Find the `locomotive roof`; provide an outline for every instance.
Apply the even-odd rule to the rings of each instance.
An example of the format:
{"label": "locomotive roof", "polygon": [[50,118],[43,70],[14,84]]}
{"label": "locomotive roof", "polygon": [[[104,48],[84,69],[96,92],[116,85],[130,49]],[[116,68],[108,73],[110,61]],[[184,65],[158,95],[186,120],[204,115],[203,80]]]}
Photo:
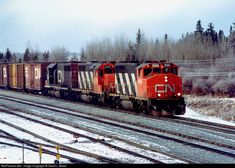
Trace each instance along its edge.
{"label": "locomotive roof", "polygon": [[151,62],[149,63],[145,63],[141,64],[137,67],[138,69],[150,64],[154,65],[152,66],[157,66],[161,65],[168,66],[175,65],[171,63],[166,63],[158,62],[160,63],[155,62]]}
{"label": "locomotive roof", "polygon": [[56,63],[52,63],[48,65],[47,68],[54,68],[55,65],[56,67]]}

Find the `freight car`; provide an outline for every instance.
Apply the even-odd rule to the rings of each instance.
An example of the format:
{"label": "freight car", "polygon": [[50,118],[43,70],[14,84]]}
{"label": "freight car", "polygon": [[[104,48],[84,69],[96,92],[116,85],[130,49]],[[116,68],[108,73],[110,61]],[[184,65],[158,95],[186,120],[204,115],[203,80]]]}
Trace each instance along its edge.
{"label": "freight car", "polygon": [[24,64],[25,83],[25,90],[29,92],[43,92],[47,75],[47,65],[48,67],[49,63],[41,63],[37,62],[39,63],[28,63]]}
{"label": "freight car", "polygon": [[16,90],[21,90],[22,92],[25,88],[25,81],[24,64],[22,63],[11,63],[13,64],[9,64],[9,87]]}
{"label": "freight car", "polygon": [[152,61],[143,63],[137,62],[73,62],[39,63],[15,64],[0,64],[0,87],[8,87],[12,89],[25,90],[31,92],[41,92],[44,94],[67,99],[71,99],[96,104],[105,105],[117,108],[122,108],[155,115],[160,116],[166,116],[185,114],[185,103],[182,94],[182,79],[178,75],[178,68],[175,64],[162,61]]}

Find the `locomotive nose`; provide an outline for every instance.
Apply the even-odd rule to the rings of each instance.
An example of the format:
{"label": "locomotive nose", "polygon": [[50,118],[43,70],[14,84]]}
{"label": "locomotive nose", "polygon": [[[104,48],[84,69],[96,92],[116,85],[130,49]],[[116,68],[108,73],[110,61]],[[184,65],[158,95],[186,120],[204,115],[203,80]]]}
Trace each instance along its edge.
{"label": "locomotive nose", "polygon": [[158,80],[156,80],[155,90],[157,98],[163,98],[180,97],[182,94],[182,86],[181,82],[177,76],[169,75],[165,75],[163,76],[158,78]]}

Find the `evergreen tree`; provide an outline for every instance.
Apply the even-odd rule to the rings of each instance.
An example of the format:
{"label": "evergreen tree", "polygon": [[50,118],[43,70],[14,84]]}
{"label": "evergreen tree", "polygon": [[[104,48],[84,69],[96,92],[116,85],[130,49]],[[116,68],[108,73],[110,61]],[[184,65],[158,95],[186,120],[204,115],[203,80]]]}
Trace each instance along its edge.
{"label": "evergreen tree", "polygon": [[[235,30],[234,32],[231,25],[230,27],[230,34],[228,38],[229,42],[229,48],[231,55],[235,56]],[[235,26],[235,23],[232,24]]]}
{"label": "evergreen tree", "polygon": [[141,32],[139,27],[137,34],[136,35],[136,53],[135,58],[132,59],[135,59],[131,61],[133,61],[138,60],[136,61],[140,60],[141,55],[140,54],[140,50],[142,39],[142,37]]}
{"label": "evergreen tree", "polygon": [[26,48],[23,59],[24,62],[29,62],[30,60],[30,52],[29,48]]}
{"label": "evergreen tree", "polygon": [[170,59],[171,55],[169,46],[168,41],[168,36],[166,33],[164,36],[163,51],[163,57],[164,57],[168,60],[166,61],[170,61]]}
{"label": "evergreen tree", "polygon": [[12,58],[12,62],[15,63],[17,62],[17,58],[15,53],[14,53]]}
{"label": "evergreen tree", "polygon": [[164,36],[164,43],[167,43],[168,41],[168,35],[166,33]]}
{"label": "evergreen tree", "polygon": [[30,60],[35,62],[39,60],[39,52],[37,51],[33,52],[32,52],[30,56]]}
{"label": "evergreen tree", "polygon": [[203,43],[203,36],[204,32],[203,31],[204,29],[201,24],[201,20],[198,20],[196,24],[196,31],[194,32],[195,38]]}
{"label": "evergreen tree", "polygon": [[233,30],[232,26],[230,26],[230,32],[229,30],[230,34],[232,34]]}
{"label": "evergreen tree", "polygon": [[7,48],[6,55],[6,62],[10,63],[12,60],[12,54],[9,48]]}
{"label": "evergreen tree", "polygon": [[207,41],[212,43],[213,44],[217,44],[218,42],[218,36],[214,29],[214,27],[213,23],[209,23],[207,31],[206,30]]}
{"label": "evergreen tree", "polygon": [[22,63],[22,58],[19,58],[18,61],[18,63]]}
{"label": "evergreen tree", "polygon": [[139,44],[140,46],[141,42],[141,32],[139,27],[137,34],[136,35],[136,44]]}
{"label": "evergreen tree", "polygon": [[4,54],[2,53],[0,53],[0,62],[4,62]]}
{"label": "evergreen tree", "polygon": [[218,37],[220,42],[222,42],[225,38],[225,36],[223,30],[219,30]]}
{"label": "evergreen tree", "polygon": [[201,20],[198,20],[196,24],[196,27],[195,36],[202,36],[204,28],[203,28],[201,24]]}

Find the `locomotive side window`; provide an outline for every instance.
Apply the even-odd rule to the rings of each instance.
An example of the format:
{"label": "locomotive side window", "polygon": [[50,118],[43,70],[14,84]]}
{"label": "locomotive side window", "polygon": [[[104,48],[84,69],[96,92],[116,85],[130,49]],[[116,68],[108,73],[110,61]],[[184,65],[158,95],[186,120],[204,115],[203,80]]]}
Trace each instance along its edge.
{"label": "locomotive side window", "polygon": [[152,71],[152,69],[151,68],[148,68],[144,69],[144,76],[145,76],[149,75]]}
{"label": "locomotive side window", "polygon": [[138,70],[138,77],[139,75],[140,77],[141,73],[142,68],[141,68],[139,69]]}
{"label": "locomotive side window", "polygon": [[104,71],[105,74],[112,74],[113,73],[113,69],[109,66],[105,66]]}
{"label": "locomotive side window", "polygon": [[161,72],[161,68],[153,68],[153,72],[156,73],[160,74]]}
{"label": "locomotive side window", "polygon": [[99,76],[102,77],[103,75],[103,70],[101,69],[99,69]]}

